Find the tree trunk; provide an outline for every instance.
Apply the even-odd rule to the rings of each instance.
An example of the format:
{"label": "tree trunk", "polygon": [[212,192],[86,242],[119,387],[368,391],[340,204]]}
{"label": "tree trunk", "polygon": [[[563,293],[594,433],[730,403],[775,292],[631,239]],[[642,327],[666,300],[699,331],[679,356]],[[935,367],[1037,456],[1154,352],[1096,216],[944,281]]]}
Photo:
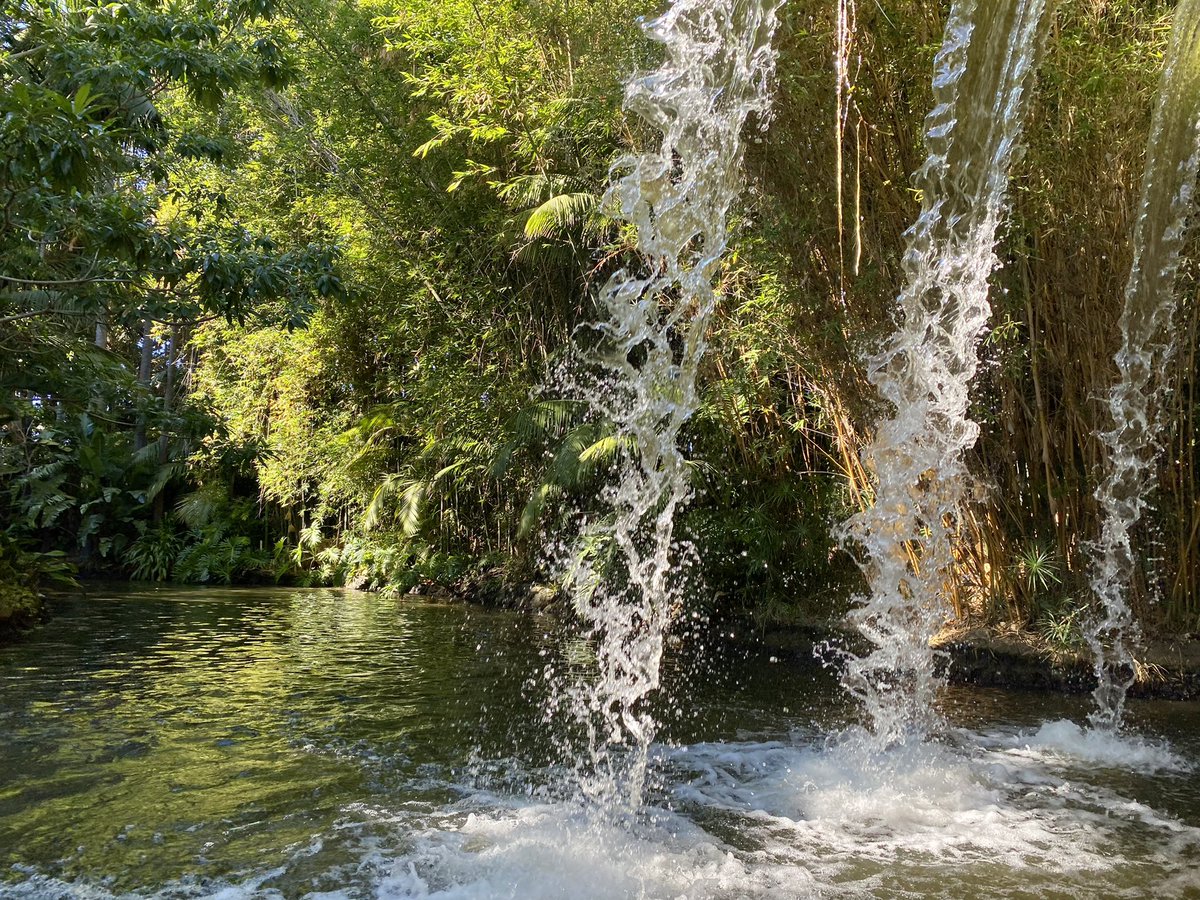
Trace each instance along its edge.
{"label": "tree trunk", "polygon": [[[140,363],[137,382],[139,386],[149,389],[152,365],[153,350],[152,321],[147,317],[143,322]],[[135,452],[144,449],[146,445],[146,423],[144,415],[139,415],[134,438]]]}

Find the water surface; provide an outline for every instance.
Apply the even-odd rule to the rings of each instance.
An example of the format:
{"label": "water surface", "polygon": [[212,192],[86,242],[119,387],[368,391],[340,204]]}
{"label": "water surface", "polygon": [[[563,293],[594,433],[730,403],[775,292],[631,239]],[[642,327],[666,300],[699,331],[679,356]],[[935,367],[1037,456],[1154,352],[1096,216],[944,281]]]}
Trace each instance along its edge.
{"label": "water surface", "polygon": [[852,716],[830,673],[720,643],[709,652],[687,641],[667,653],[667,690],[655,713],[665,723],[653,751],[648,808],[630,821],[599,820],[571,800],[572,773],[555,752],[564,731],[543,724],[550,701],[544,672],[586,679],[592,663],[588,647],[547,618],[338,591],[290,590],[153,589],[102,593],[64,602],[56,619],[18,644],[0,648],[0,897],[601,897],[1200,896],[1200,705],[1131,702],[1130,737],[1114,743],[1080,731],[1087,699],[952,687],[943,699],[952,725],[938,742],[876,753],[856,742]]}

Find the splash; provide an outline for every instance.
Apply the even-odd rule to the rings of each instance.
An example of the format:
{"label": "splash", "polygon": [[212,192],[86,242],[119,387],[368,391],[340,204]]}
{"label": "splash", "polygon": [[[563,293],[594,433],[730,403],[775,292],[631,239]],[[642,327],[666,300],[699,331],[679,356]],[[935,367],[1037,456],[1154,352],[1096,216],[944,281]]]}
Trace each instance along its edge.
{"label": "splash", "polygon": [[995,745],[1038,759],[1047,764],[1057,763],[1104,767],[1147,775],[1167,773],[1185,774],[1192,772],[1192,765],[1166,743],[1135,735],[1120,735],[1110,731],[1082,728],[1073,721],[1061,719],[1046,722],[1035,732],[985,736]]}
{"label": "splash", "polygon": [[1174,285],[1200,161],[1200,1],[1184,0],[1179,4],[1151,128],[1141,199],[1133,234],[1134,255],[1120,326],[1122,345],[1115,358],[1120,380],[1110,392],[1108,404],[1114,427],[1103,434],[1108,460],[1107,474],[1096,492],[1103,518],[1090,582],[1101,609],[1085,633],[1093,654],[1098,685],[1094,693],[1096,708],[1089,718],[1094,727],[1115,731],[1121,725],[1126,693],[1134,678],[1132,648],[1140,636],[1129,599],[1130,574],[1138,568],[1131,537],[1145,510],[1162,423],[1156,414],[1163,387],[1160,375],[1175,348],[1170,329],[1177,303]]}
{"label": "splash", "polygon": [[935,691],[940,683],[930,640],[945,621],[945,585],[953,577],[952,538],[968,479],[963,454],[976,440],[979,426],[968,417],[969,386],[978,365],[977,343],[990,315],[987,280],[998,262],[993,249],[1005,205],[1010,168],[1019,151],[1030,83],[1040,54],[1047,0],[955,0],[947,20],[944,43],[935,60],[934,107],[925,122],[926,161],[913,180],[922,194],[921,213],[909,233],[903,264],[906,282],[898,301],[903,325],[869,365],[869,378],[896,412],[882,422],[863,457],[879,479],[873,505],[847,522],[849,536],[863,545],[870,596],[850,617],[873,647],[869,655],[849,658],[844,678],[847,688],[863,703],[878,739],[887,744],[927,732],[935,720]]}
{"label": "splash", "polygon": [[612,424],[620,471],[602,497],[614,515],[584,528],[569,575],[579,612],[595,645],[599,674],[594,682],[578,684],[569,699],[587,731],[589,771],[579,777],[585,796],[603,809],[625,813],[639,808],[655,723],[643,700],[658,688],[665,635],[680,598],[672,571],[683,553],[675,537],[675,515],[690,497],[687,462],[680,446],[680,432],[697,407],[696,370],[706,348],[706,329],[717,299],[714,283],[729,240],[728,214],[740,191],[745,124],[752,115],[764,123],[775,58],[771,43],[781,0],[679,0],[646,30],[666,51],[661,68],[628,84],[624,106],[663,133],[657,148],[619,160],[605,201],[618,220],[636,228],[639,263],[614,275],[600,292],[603,319],[583,330],[595,343],[584,350],[573,384],[587,399],[595,417]]}

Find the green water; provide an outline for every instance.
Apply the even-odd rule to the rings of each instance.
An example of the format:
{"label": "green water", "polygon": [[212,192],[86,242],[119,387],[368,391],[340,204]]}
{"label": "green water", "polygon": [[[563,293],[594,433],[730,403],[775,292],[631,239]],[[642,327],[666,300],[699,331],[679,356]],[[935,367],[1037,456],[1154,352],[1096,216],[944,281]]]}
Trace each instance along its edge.
{"label": "green water", "polygon": [[[529,897],[911,895],[961,896],[973,885],[1020,897],[1020,887],[1090,896],[1200,896],[1200,786],[1190,765],[1200,758],[1200,709],[1195,704],[1133,703],[1130,725],[1177,762],[1171,765],[1063,760],[1061,751],[1020,748],[1044,722],[1084,718],[1084,699],[952,688],[943,700],[952,725],[939,756],[876,780],[878,761],[844,769],[853,754],[826,743],[853,718],[830,672],[721,642],[709,651],[685,641],[668,658],[669,684],[656,712],[664,725],[653,768],[651,810],[641,823],[600,827],[569,802],[571,773],[556,752],[566,713],[547,714],[551,695],[542,672],[588,678],[589,650],[550,618],[337,591],[168,589],[102,593],[60,602],[55,619],[17,644],[0,648],[0,897],[142,896]],[[1096,836],[1095,852],[1064,865],[1082,836]]]}
{"label": "green water", "polygon": [[[269,860],[281,848],[332,827],[348,797],[368,804],[416,782],[427,768],[463,765],[476,745],[538,742],[521,692],[537,630],[519,617],[473,615],[465,609],[328,591],[209,590],[105,594],[70,603],[46,628],[18,646],[0,650],[0,847],[9,860],[62,874],[102,873],[121,889],[196,872],[226,874]],[[488,706],[512,712],[488,717]]]}

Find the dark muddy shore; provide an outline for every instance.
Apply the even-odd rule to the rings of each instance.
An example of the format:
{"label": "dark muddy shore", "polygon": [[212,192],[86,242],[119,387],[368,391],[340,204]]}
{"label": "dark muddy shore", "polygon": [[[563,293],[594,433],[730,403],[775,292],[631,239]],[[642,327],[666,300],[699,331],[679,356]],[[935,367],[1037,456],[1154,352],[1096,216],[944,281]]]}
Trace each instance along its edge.
{"label": "dark muddy shore", "polygon": [[[1084,650],[1054,647],[1032,633],[1002,632],[983,627],[945,631],[935,643],[944,656],[947,677],[953,682],[985,686],[1068,693],[1088,693],[1096,684],[1091,656]],[[1189,700],[1200,699],[1200,641],[1190,635],[1186,638],[1148,640],[1135,653],[1138,664],[1130,697]],[[826,655],[825,646],[843,647],[859,652],[864,649],[858,636],[839,628],[814,624],[792,627],[775,627],[759,632],[749,629],[745,638],[775,652],[798,661]]]}
{"label": "dark muddy shore", "polygon": [[[1096,683],[1091,656],[1084,650],[1055,648],[1036,637],[1021,633],[1004,633],[984,628],[945,633],[937,644],[949,657],[949,677],[956,681],[987,686],[1013,687],[1075,693],[1090,692]],[[1134,653],[1137,664],[1129,694],[1134,697],[1191,700],[1200,699],[1200,640],[1190,637],[1146,640]]]}

